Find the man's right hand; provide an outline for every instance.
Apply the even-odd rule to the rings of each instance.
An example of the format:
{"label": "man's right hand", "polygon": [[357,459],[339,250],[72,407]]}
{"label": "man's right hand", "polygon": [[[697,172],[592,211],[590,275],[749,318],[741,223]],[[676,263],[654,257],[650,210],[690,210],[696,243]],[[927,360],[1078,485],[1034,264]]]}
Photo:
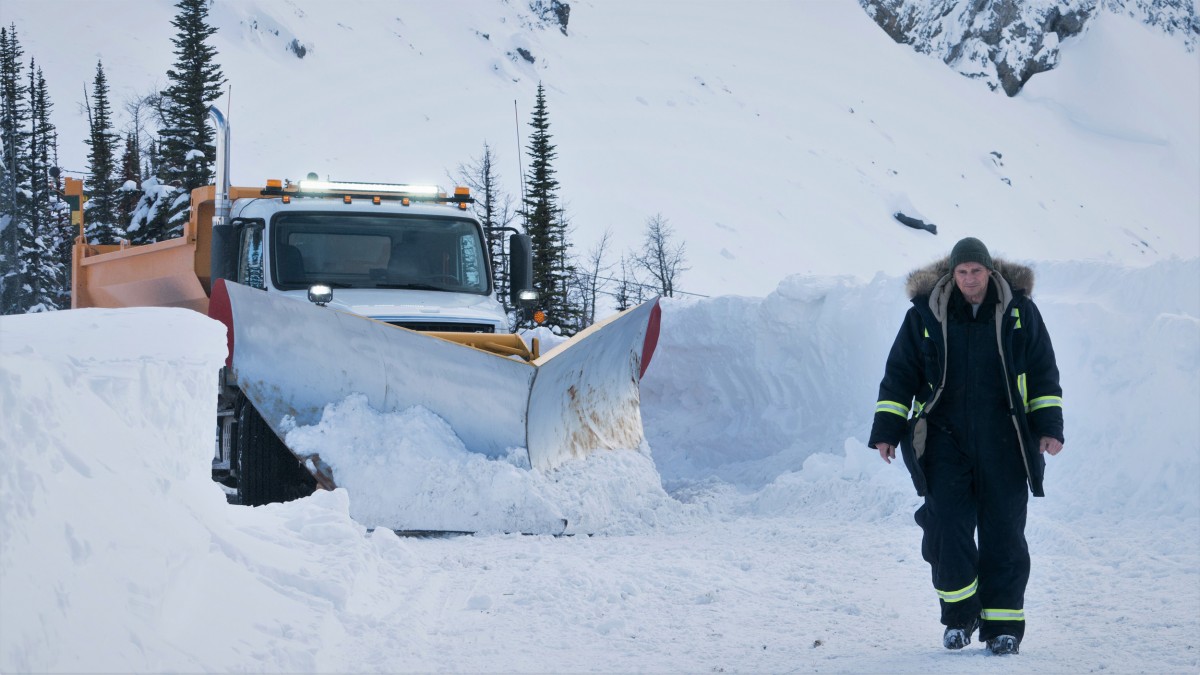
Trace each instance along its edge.
{"label": "man's right hand", "polygon": [[876,444],[876,448],[879,452],[882,459],[890,464],[891,460],[895,458],[895,446],[881,442]]}

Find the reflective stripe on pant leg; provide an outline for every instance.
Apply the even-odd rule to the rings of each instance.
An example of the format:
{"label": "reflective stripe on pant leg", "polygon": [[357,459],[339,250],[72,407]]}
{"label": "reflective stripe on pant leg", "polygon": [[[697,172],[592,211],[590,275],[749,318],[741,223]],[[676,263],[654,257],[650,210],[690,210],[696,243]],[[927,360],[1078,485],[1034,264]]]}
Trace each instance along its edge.
{"label": "reflective stripe on pant leg", "polygon": [[951,603],[958,602],[974,596],[978,588],[978,577],[967,586],[961,589],[950,591],[944,591],[935,589],[940,599],[946,602]]}
{"label": "reflective stripe on pant leg", "polygon": [[1025,621],[1024,609],[1006,609],[984,608],[981,613],[981,618],[990,621]]}

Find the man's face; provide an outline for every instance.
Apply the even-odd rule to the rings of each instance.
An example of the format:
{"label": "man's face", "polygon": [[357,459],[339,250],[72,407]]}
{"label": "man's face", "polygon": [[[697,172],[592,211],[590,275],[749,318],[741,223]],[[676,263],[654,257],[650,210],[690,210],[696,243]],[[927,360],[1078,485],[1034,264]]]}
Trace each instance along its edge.
{"label": "man's face", "polygon": [[982,302],[986,294],[989,275],[987,268],[977,262],[966,262],[954,267],[954,277],[957,287],[969,303],[976,304]]}

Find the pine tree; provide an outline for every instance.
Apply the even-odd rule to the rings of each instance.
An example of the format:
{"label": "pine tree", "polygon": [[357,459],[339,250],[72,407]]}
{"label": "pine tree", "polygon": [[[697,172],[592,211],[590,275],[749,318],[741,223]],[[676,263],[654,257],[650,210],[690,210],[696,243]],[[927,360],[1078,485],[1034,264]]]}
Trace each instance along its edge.
{"label": "pine tree", "polygon": [[141,151],[136,132],[131,131],[126,134],[123,146],[123,151],[116,178],[117,188],[116,214],[117,222],[125,229],[131,221],[139,198],[138,187],[142,179],[141,158]]}
{"label": "pine tree", "polygon": [[157,223],[166,230],[155,233],[157,239],[179,236],[186,220],[191,190],[210,183],[215,159],[214,132],[207,124],[208,106],[219,98],[225,79],[216,60],[216,50],[205,41],[216,33],[216,28],[207,24],[208,0],[179,0],[175,5],[179,11],[171,23],[178,30],[173,40],[176,61],[167,74],[171,84],[162,94],[164,126],[160,134],[161,172],[159,176],[165,184],[178,188],[165,215],[167,223]]}
{"label": "pine tree", "polygon": [[88,107],[89,115],[90,136],[86,143],[89,147],[87,190],[88,201],[84,221],[87,225],[87,237],[89,242],[95,244],[114,244],[125,235],[122,223],[119,219],[118,206],[121,196],[115,174],[114,159],[118,137],[112,127],[109,89],[102,64],[98,61],[93,85],[92,102]]}
{"label": "pine tree", "polygon": [[509,290],[510,286],[509,259],[505,244],[507,240],[505,229],[509,227],[513,218],[511,211],[512,198],[501,190],[495,155],[486,141],[483,147],[483,154],[469,165],[458,165],[458,181],[470,188],[475,199],[473,212],[483,225],[487,241],[489,261],[492,269],[498,297],[508,314],[515,310],[510,305]]}
{"label": "pine tree", "polygon": [[152,139],[147,143],[145,167],[143,167],[142,180],[145,180],[151,177],[159,174],[161,166],[161,158],[158,142]]}
{"label": "pine tree", "polygon": [[168,207],[178,193],[177,189],[164,183],[157,177],[161,166],[159,144],[152,139],[147,143],[146,160],[143,165],[139,189],[130,196],[133,202],[132,213],[127,221],[126,232],[132,244],[144,244],[158,241],[166,228]]}
{"label": "pine tree", "polygon": [[71,237],[62,213],[66,204],[60,199],[57,187],[56,170],[50,159],[57,155],[55,129],[50,120],[51,106],[43,73],[31,59],[29,88],[31,125],[30,142],[30,198],[29,228],[22,233],[22,258],[26,265],[26,283],[29,289],[26,308],[30,312],[49,311],[69,306],[69,292],[67,288],[67,269],[61,257],[64,239]]}
{"label": "pine tree", "polygon": [[549,122],[544,87],[539,83],[531,125],[533,129],[527,148],[530,159],[526,182],[528,191],[524,199],[521,214],[524,218],[526,231],[531,239],[533,251],[533,263],[532,267],[534,286],[540,295],[541,309],[546,313],[546,325],[564,327],[570,330],[572,310],[568,295],[568,285],[574,270],[569,260],[569,246],[566,235],[566,223],[558,202],[557,190],[559,186],[552,161],[557,157],[549,130]]}
{"label": "pine tree", "polygon": [[[57,204],[56,217],[56,237],[58,242],[55,257],[61,264],[65,274],[59,307],[64,309],[71,307],[73,247],[75,239],[79,233],[78,228],[71,223],[71,210],[65,199],[60,199]],[[60,166],[58,151],[58,131],[52,131],[50,143],[51,159],[52,192],[57,196],[63,195],[64,186],[62,176],[56,167]]]}
{"label": "pine tree", "polygon": [[29,177],[29,130],[30,114],[26,98],[27,89],[22,76],[22,50],[19,44],[15,24],[7,28],[0,28],[0,131],[2,170],[0,174],[0,313],[9,314],[23,311],[27,304],[28,293],[25,277],[25,265],[21,257],[21,232],[28,227],[29,199],[26,187]]}

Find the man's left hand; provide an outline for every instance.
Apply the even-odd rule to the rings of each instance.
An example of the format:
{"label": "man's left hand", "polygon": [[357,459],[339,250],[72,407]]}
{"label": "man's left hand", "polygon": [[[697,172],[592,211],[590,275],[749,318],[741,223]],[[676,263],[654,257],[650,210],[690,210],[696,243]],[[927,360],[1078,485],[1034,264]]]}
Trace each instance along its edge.
{"label": "man's left hand", "polygon": [[1056,439],[1051,437],[1041,437],[1039,451],[1044,454],[1048,453],[1053,456],[1058,454],[1063,449],[1063,444]]}

